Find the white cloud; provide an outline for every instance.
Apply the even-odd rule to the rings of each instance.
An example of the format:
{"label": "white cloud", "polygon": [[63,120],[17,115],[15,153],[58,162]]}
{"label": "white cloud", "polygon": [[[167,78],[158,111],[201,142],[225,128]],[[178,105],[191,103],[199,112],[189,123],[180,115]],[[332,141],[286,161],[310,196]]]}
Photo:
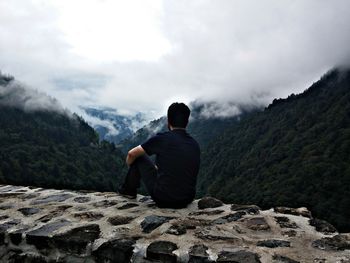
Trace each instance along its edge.
{"label": "white cloud", "polygon": [[[164,116],[167,105],[174,100],[217,100],[226,106],[233,102],[248,104],[266,104],[276,97],[284,97],[291,93],[301,92],[330,68],[349,62],[350,46],[350,2],[346,0],[323,1],[313,0],[305,1],[297,0],[235,1],[227,0],[217,1],[205,0],[147,1],[77,0],[73,1],[63,0],[44,1],[40,0],[12,1],[0,1],[0,69],[15,76],[22,81],[59,99],[65,107],[77,111],[79,105],[96,105],[113,107],[125,112],[144,111],[155,117]],[[64,87],[57,84],[56,79],[73,81]]]}

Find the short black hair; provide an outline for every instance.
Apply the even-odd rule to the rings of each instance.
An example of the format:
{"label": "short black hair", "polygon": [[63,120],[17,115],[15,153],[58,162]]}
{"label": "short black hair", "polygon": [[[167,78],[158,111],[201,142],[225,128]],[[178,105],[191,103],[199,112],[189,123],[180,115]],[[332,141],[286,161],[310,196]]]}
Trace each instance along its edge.
{"label": "short black hair", "polygon": [[167,114],[168,121],[171,126],[176,127],[184,128],[187,126],[190,114],[190,110],[188,106],[186,104],[182,103],[175,102],[171,104],[168,109]]}

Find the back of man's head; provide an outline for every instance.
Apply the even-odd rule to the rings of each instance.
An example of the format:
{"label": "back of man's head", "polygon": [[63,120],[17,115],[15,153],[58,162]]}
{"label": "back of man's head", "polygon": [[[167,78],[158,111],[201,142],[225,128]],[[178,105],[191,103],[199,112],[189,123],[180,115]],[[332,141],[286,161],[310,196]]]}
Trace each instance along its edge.
{"label": "back of man's head", "polygon": [[190,110],[186,104],[182,103],[175,102],[170,105],[168,109],[167,116],[169,124],[173,127],[185,128],[187,126],[190,114]]}

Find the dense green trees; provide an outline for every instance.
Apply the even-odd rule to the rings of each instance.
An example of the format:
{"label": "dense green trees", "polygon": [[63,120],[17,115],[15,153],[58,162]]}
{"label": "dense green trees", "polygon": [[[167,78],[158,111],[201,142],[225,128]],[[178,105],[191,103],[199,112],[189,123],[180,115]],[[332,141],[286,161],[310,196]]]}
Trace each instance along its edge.
{"label": "dense green trees", "polygon": [[226,130],[223,134],[209,144],[202,157],[202,163],[198,185],[199,195],[210,194],[229,202],[240,203],[254,203],[266,208],[281,205],[294,207],[305,206],[311,209],[314,215],[328,220],[342,230],[350,231],[350,197],[350,71],[333,70],[327,74],[303,93],[298,95],[292,95],[285,99],[277,99],[262,112],[255,112],[243,118],[239,124]]}
{"label": "dense green trees", "polygon": [[97,133],[82,119],[74,114],[62,113],[55,111],[38,110],[34,111],[24,111],[20,107],[8,106],[1,103],[2,98],[0,93],[0,183],[10,184],[29,185],[58,188],[106,190],[112,191],[116,189],[126,169],[123,155],[114,145],[104,141],[99,142]]}

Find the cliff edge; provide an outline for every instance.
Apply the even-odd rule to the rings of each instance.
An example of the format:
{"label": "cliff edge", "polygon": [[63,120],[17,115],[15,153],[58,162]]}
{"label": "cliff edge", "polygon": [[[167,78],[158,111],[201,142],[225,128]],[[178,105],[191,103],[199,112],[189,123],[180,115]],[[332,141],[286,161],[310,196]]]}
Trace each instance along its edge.
{"label": "cliff edge", "polygon": [[334,227],[325,221],[314,218],[306,208],[298,208],[276,207],[269,210],[261,210],[258,206],[252,205],[225,204],[215,198],[207,197],[195,201],[185,209],[159,209],[149,197],[140,195],[134,200],[127,199],[112,192],[96,192],[61,190],[5,185],[0,185],[0,262],[7,262],[193,262],[242,262],[246,263],[265,262],[285,262],[289,263],[302,262],[350,262],[350,233],[338,233]]}

